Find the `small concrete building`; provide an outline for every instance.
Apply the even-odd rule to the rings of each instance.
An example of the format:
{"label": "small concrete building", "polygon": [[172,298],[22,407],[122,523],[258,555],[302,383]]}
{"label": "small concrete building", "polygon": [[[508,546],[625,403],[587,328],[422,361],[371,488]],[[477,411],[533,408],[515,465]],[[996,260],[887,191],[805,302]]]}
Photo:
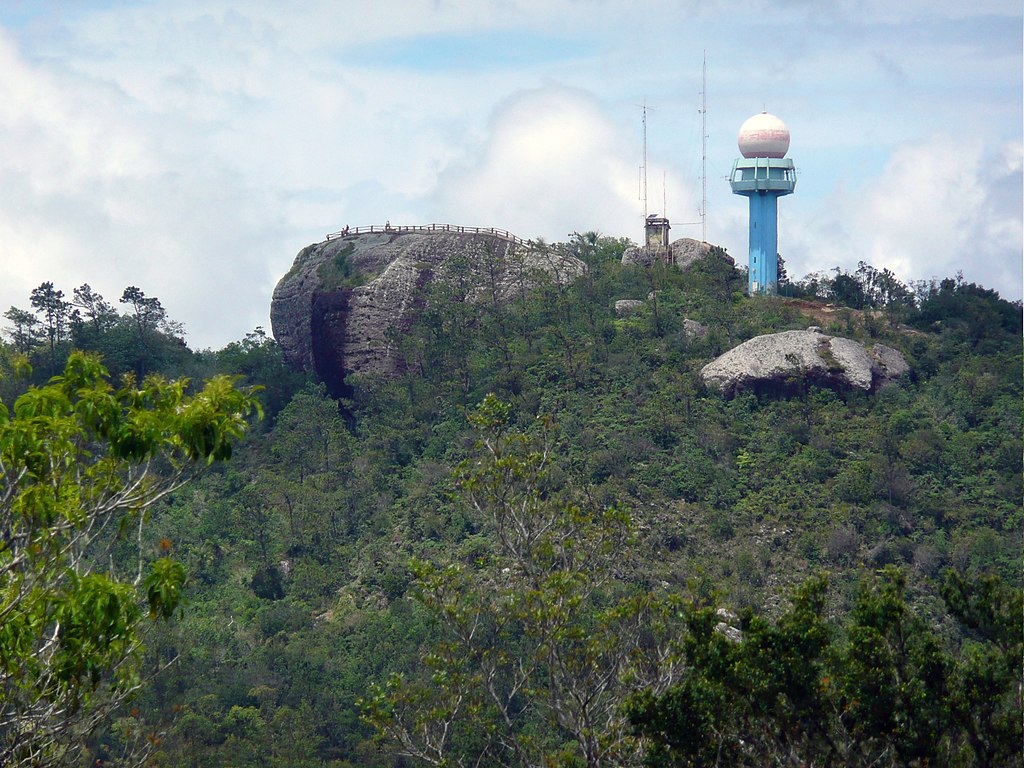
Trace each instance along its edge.
{"label": "small concrete building", "polygon": [[656,214],[651,214],[646,217],[645,224],[645,244],[648,248],[653,250],[662,249],[668,249],[670,242],[669,232],[671,227],[668,218],[660,217]]}

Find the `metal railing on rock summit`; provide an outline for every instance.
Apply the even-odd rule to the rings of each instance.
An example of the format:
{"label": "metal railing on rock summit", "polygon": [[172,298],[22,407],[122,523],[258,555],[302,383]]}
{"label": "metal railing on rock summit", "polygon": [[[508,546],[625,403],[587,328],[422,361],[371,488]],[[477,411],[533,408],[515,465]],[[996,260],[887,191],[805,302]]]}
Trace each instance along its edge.
{"label": "metal railing on rock summit", "polygon": [[387,233],[392,234],[446,232],[464,234],[477,234],[493,236],[517,245],[528,245],[527,241],[503,229],[476,227],[469,227],[446,224],[437,224],[413,226],[384,224],[359,227],[347,227],[340,231],[327,234],[325,239],[330,240],[355,235],[371,233]]}

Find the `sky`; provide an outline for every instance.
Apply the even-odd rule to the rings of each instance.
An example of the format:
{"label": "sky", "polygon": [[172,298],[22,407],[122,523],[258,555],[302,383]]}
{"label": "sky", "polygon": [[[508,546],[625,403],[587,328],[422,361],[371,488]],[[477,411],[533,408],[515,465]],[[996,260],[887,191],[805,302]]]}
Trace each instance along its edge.
{"label": "sky", "polygon": [[[1015,301],[1022,296],[1024,24],[1020,0],[459,0],[233,0],[0,0],[0,306],[28,308],[31,289],[48,280],[67,294],[85,282],[115,304],[129,284],[160,300],[171,318],[184,323],[190,347],[217,349],[268,322],[272,290],[301,249],[348,225],[445,223],[506,229],[522,237],[559,241],[586,230],[641,241],[643,212],[639,184],[647,104],[647,210],[668,215],[674,237],[701,237],[702,175],[707,184],[706,237],[746,263],[748,202],[728,189],[738,130],[745,118],[766,109],[788,124],[799,183],[779,204],[779,248],[791,277],[867,262],[909,281],[962,275]],[[706,166],[702,161],[702,104],[707,125]]]}

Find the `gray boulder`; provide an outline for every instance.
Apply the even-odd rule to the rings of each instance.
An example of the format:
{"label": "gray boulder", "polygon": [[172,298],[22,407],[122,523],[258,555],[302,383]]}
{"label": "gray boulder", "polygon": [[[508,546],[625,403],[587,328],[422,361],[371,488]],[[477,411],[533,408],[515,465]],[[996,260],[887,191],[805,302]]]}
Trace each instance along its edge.
{"label": "gray boulder", "polygon": [[688,339],[693,340],[705,338],[709,332],[709,328],[697,321],[688,318],[684,318],[683,323],[683,334]]}
{"label": "gray boulder", "polygon": [[447,231],[371,232],[337,237],[300,250],[289,272],[276,285],[271,306],[271,328],[288,362],[295,367],[315,372],[332,387],[339,387],[349,373],[398,374],[405,364],[393,341],[408,329],[425,306],[428,286],[441,280],[457,298],[465,301],[506,300],[546,274],[566,284],[585,272],[584,262],[543,247],[530,247],[496,234]]}
{"label": "gray boulder", "polygon": [[700,260],[716,254],[732,266],[736,263],[724,250],[716,249],[709,243],[689,238],[681,238],[672,242],[667,249],[661,248],[654,249],[644,246],[631,246],[625,249],[620,262],[624,265],[635,265],[650,266],[657,258],[665,259],[684,272]]}
{"label": "gray boulder", "polygon": [[730,350],[705,366],[700,373],[706,385],[730,396],[743,389],[766,385],[785,386],[798,380],[811,381],[832,386],[870,391],[908,373],[910,368],[897,350],[878,344],[868,349],[854,340],[825,335],[818,330],[788,331],[755,337]]}
{"label": "gray boulder", "polygon": [[656,251],[643,246],[630,246],[625,249],[621,258],[622,265],[631,265],[650,266],[654,261],[656,257]]}
{"label": "gray boulder", "polygon": [[630,299],[618,300],[614,302],[614,309],[617,316],[622,317],[631,314],[644,305],[644,302],[640,300]]}

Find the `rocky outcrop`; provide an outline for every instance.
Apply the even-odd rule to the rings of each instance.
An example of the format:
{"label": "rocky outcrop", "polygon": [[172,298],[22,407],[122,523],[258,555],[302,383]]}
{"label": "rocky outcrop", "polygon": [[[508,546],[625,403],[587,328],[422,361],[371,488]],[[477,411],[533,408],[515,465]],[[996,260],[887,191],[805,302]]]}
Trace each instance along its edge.
{"label": "rocky outcrop", "polygon": [[274,290],[271,308],[271,327],[287,361],[293,366],[315,372],[331,386],[338,388],[349,373],[396,374],[404,367],[394,341],[409,329],[426,302],[430,284],[441,280],[459,300],[474,301],[485,299],[505,300],[544,273],[565,284],[584,272],[584,262],[543,248],[528,248],[493,234],[437,231],[367,233],[338,237],[304,248]]}
{"label": "rocky outcrop", "polygon": [[624,265],[635,265],[650,266],[656,259],[662,259],[674,264],[681,270],[687,270],[694,264],[702,259],[709,257],[716,257],[725,260],[730,266],[734,266],[735,262],[724,250],[708,243],[690,238],[682,238],[674,241],[666,248],[651,248],[643,246],[631,246],[625,249],[620,262]]}
{"label": "rocky outcrop", "polygon": [[703,339],[709,334],[709,328],[697,321],[688,318],[684,318],[683,323],[683,333],[686,338],[692,340]]}
{"label": "rocky outcrop", "polygon": [[615,301],[614,308],[616,316],[621,317],[627,316],[634,313],[640,308],[644,306],[644,302],[640,300],[629,299]]}
{"label": "rocky outcrop", "polygon": [[803,380],[841,388],[854,388],[869,391],[909,373],[909,366],[897,350],[878,344],[868,349],[854,340],[825,335],[813,327],[805,331],[788,331],[755,337],[730,350],[704,367],[700,373],[705,384],[730,396],[739,390],[764,386],[786,387]]}

